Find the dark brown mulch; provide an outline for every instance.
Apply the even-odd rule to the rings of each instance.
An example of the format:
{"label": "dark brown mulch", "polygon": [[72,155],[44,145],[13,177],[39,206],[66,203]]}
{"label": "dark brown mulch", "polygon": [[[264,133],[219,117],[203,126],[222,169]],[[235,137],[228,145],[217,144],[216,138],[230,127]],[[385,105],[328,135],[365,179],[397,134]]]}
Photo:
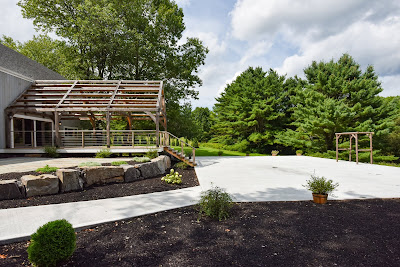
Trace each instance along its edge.
{"label": "dark brown mulch", "polygon": [[[193,206],[139,217],[123,221],[104,224],[91,229],[87,229],[77,233],[77,249],[70,261],[62,266],[399,266],[400,258],[400,233],[399,229],[400,207],[400,199],[375,199],[371,200],[331,201],[325,205],[317,205],[308,201],[290,202],[272,202],[242,203],[235,206],[232,217],[222,222],[203,219],[197,223],[197,211]],[[19,266],[28,264],[26,249],[28,242],[0,246],[0,253],[7,258],[0,260],[2,266]]]}
{"label": "dark brown mulch", "polygon": [[53,195],[31,197],[26,199],[0,200],[0,209],[43,205],[50,204],[55,204],[99,199],[119,197],[142,194],[172,190],[196,186],[199,184],[194,168],[189,168],[185,170],[176,169],[182,176],[182,185],[175,185],[167,184],[160,179],[165,175],[160,175],[154,178],[137,181],[129,183],[120,183],[88,187],[83,191],[71,192]]}

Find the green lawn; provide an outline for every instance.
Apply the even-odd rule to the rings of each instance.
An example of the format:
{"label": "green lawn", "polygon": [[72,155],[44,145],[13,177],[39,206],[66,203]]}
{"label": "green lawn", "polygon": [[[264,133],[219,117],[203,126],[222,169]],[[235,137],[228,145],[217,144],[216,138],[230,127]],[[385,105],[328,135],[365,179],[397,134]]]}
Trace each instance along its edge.
{"label": "green lawn", "polygon": [[[196,156],[218,156],[218,151],[222,151],[223,152],[222,156],[246,156],[246,153],[241,153],[243,152],[225,150],[207,147],[200,145],[200,148],[196,148]],[[192,149],[188,147],[184,147],[185,154],[191,152]],[[266,156],[265,154],[253,153],[251,153],[250,156]],[[173,146],[174,149],[180,151],[182,147],[177,146]]]}

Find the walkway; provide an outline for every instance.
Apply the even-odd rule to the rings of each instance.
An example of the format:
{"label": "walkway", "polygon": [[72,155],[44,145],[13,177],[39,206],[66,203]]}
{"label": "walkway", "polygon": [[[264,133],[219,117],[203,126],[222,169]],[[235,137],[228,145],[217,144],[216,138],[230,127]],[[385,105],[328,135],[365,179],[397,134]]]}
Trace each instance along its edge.
{"label": "walkway", "polygon": [[[333,199],[376,198],[387,198],[400,197],[400,168],[365,164],[358,164],[342,161],[337,163],[333,160],[308,157],[284,156],[268,157],[197,157],[199,165],[195,168],[201,186],[171,191],[108,199],[61,204],[0,210],[0,243],[27,239],[40,226],[49,221],[64,218],[71,222],[75,228],[82,228],[104,223],[186,206],[195,204],[199,198],[201,191],[209,189],[212,183],[225,189],[234,196],[234,201],[284,201],[311,200],[311,194],[302,186],[312,173],[321,176],[325,176],[341,184]],[[30,168],[35,169],[42,166],[45,161],[29,160]],[[44,163],[57,167],[56,161],[62,159],[54,159]],[[27,163],[14,163],[13,167],[17,169]],[[4,160],[0,160],[0,167],[5,168]],[[67,160],[65,164],[72,163]],[[40,165],[33,166],[35,162]]]}

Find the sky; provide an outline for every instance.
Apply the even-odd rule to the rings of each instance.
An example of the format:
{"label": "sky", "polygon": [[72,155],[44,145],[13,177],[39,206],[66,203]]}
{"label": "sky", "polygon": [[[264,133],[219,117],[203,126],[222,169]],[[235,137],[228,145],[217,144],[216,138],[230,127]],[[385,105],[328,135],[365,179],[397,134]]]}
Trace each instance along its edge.
{"label": "sky", "polygon": [[[390,0],[369,1],[363,0],[248,0],[175,0],[185,13],[184,21],[186,26],[183,38],[190,37],[198,37],[209,49],[205,64],[200,69],[199,75],[203,82],[203,86],[196,88],[199,92],[199,100],[192,100],[193,107],[202,106],[212,107],[216,100],[227,84],[232,82],[238,75],[249,67],[261,67],[266,71],[271,68],[283,75],[304,77],[303,70],[314,61],[324,61],[337,60],[345,53],[350,54],[364,71],[368,65],[372,65],[379,76],[383,89],[382,96],[400,95],[400,0]],[[0,33],[21,41],[30,40],[35,33],[31,20],[23,19],[19,7],[16,6],[17,0],[1,0],[0,19]]]}

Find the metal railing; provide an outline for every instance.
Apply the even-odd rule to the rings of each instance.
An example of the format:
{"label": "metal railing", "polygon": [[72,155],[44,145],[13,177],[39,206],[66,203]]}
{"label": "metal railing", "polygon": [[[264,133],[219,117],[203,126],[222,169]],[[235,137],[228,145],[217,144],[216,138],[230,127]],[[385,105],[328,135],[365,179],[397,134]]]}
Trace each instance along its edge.
{"label": "metal railing", "polygon": [[12,131],[10,132],[13,142],[12,144],[14,148],[33,148],[37,147],[54,146],[54,142],[53,133],[51,130],[49,131],[36,130],[38,131]]}

